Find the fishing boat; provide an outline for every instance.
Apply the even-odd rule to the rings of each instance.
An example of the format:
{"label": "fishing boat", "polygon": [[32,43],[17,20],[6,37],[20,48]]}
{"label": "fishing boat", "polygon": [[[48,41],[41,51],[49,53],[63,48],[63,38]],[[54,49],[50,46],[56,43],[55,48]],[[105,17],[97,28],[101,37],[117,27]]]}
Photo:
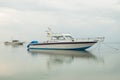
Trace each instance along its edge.
{"label": "fishing boat", "polygon": [[51,32],[53,31],[49,28],[47,32],[47,34],[48,40],[44,42],[35,41],[31,41],[27,46],[28,50],[83,50],[81,51],[88,49],[89,48],[99,41],[100,40],[105,38],[101,37],[100,37],[96,39],[86,38],[88,39],[74,39],[71,34],[57,33]]}
{"label": "fishing boat", "polygon": [[6,45],[23,45],[24,43],[25,42],[21,42],[18,40],[13,40],[11,41],[7,41],[3,43]]}

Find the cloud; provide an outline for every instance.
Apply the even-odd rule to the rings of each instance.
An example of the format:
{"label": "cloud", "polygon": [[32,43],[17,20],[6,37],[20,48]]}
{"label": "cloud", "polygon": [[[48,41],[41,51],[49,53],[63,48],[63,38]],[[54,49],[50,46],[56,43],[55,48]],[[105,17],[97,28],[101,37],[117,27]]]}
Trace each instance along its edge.
{"label": "cloud", "polygon": [[[42,0],[17,0],[19,1],[13,0],[3,0],[5,1],[0,1],[0,26],[4,29],[0,31],[1,34],[11,33],[11,36],[13,33],[16,37],[17,35],[19,36],[24,34],[24,36],[27,36],[32,38],[36,37],[38,39],[39,37],[34,36],[38,34],[44,35],[43,34],[47,27],[51,27],[50,26],[55,29],[59,32],[67,32],[77,34],[77,33],[86,35],[89,34],[95,36],[96,36],[95,33],[99,35],[105,35],[105,33],[108,34],[107,32],[112,32],[114,26],[114,31],[118,31],[114,33],[116,35],[117,32],[118,34],[120,29],[119,27],[120,23],[119,22],[120,18],[119,17],[120,11],[119,2],[116,0],[90,0],[92,1],[86,0]],[[112,35],[113,35],[113,33],[111,34]]]}
{"label": "cloud", "polygon": [[0,8],[0,25],[8,25],[12,23],[12,24],[17,23],[18,23],[17,19],[16,18],[16,10],[15,9],[7,8]]}
{"label": "cloud", "polygon": [[5,1],[0,1],[1,7],[6,7],[19,9],[24,10],[76,10],[83,9],[98,8],[104,8],[102,9],[108,8],[106,9],[110,8],[114,8],[117,3],[120,3],[116,0],[73,0],[75,1],[71,0],[16,0],[18,1],[14,0],[3,0]]}

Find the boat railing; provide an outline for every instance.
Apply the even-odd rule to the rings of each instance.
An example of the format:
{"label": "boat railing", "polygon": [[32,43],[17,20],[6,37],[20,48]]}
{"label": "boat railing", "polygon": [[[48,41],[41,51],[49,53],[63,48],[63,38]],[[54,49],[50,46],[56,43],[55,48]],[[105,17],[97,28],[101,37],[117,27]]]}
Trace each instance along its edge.
{"label": "boat railing", "polygon": [[95,37],[93,38],[80,38],[78,40],[78,38],[74,40],[79,41],[96,41],[103,42],[105,38],[103,37]]}

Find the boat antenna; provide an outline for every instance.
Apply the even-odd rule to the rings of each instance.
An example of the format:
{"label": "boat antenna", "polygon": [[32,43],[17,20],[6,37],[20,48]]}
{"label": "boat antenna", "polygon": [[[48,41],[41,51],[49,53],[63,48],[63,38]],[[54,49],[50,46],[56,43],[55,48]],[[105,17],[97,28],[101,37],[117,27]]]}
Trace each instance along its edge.
{"label": "boat antenna", "polygon": [[49,26],[48,29],[49,31],[53,31],[52,30]]}
{"label": "boat antenna", "polygon": [[48,39],[49,40],[51,40],[52,32],[52,30],[49,26],[47,31],[46,31]]}

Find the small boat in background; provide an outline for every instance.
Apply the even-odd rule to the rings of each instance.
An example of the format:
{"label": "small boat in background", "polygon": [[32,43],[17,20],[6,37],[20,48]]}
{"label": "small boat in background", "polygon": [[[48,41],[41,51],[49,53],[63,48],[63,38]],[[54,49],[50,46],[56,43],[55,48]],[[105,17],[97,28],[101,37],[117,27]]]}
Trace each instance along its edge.
{"label": "small boat in background", "polygon": [[100,37],[92,39],[91,38],[83,39],[74,39],[71,34],[55,33],[52,32],[51,29],[48,29],[47,34],[48,40],[44,42],[39,43],[38,41],[34,41],[30,42],[27,46],[28,50],[82,50],[82,51],[87,49],[94,45],[96,43],[100,41],[100,40],[104,40],[104,37]]}
{"label": "small boat in background", "polygon": [[11,42],[7,41],[3,43],[6,45],[23,45],[24,43],[25,42],[21,42],[18,40],[12,40]]}

